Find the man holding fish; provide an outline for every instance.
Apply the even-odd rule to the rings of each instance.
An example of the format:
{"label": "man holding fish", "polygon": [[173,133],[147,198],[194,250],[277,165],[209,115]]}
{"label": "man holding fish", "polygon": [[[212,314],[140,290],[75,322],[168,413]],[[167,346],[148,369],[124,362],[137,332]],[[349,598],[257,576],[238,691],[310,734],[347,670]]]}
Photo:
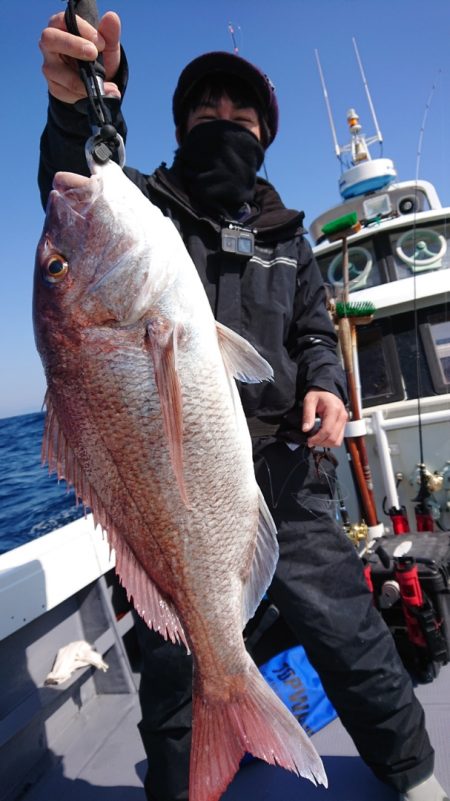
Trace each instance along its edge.
{"label": "man holding fish", "polygon": [[[447,797],[433,775],[434,755],[424,725],[424,716],[390,635],[374,606],[355,550],[335,521],[333,502],[333,460],[327,449],[341,445],[346,420],[345,381],[336,354],[336,336],[325,306],[324,288],[302,226],[303,214],[286,208],[272,185],[256,176],[278,128],[278,106],[273,85],[258,68],[232,53],[208,53],[193,60],[182,72],[172,101],[178,147],[172,167],[163,165],[150,176],[111,164],[105,170],[85,161],[84,146],[91,133],[86,114],[75,104],[86,95],[75,59],[90,61],[103,53],[106,95],[121,99],[128,79],[117,14],[108,11],[96,29],[78,17],[80,37],[67,33],[63,13],[53,16],[40,41],[50,96],[48,122],[42,138],[39,180],[44,206],[49,198],[46,227],[38,250],[35,298],[36,337],[49,381],[48,457],[93,510],[115,548],[119,574],[143,619],[173,642],[146,628],[141,689],[142,721],[139,728],[151,764],[145,787],[149,801],[187,801],[191,731],[192,659],[176,641],[187,643],[194,656],[194,736],[190,798],[217,801],[246,751],[324,782],[320,761],[263,686],[241,648],[228,643],[230,628],[242,628],[266,589],[317,670],[328,695],[366,763],[406,801],[444,801]],[[158,257],[161,275],[169,262],[167,283],[150,297],[151,275],[141,268],[144,252]],[[247,476],[249,441],[233,379],[239,379],[239,394],[252,439],[254,464],[264,503]],[[230,715],[223,710],[235,706],[242,718],[234,734],[238,745],[226,766]],[[142,475],[153,456],[152,487],[167,472],[173,491],[162,478],[149,504]],[[266,738],[255,709],[269,706],[276,733]],[[150,234],[137,244],[136,220],[162,230],[157,244]],[[146,401],[133,423],[133,403],[141,404],[147,379],[157,402]],[[203,728],[199,722],[209,704],[222,714]],[[126,135],[119,101],[112,122],[120,134]],[[203,518],[217,502],[221,506],[216,529],[213,513],[205,529]],[[136,363],[133,392],[128,389],[126,373],[130,362]],[[235,543],[248,528],[248,538],[232,560]],[[120,470],[121,454],[135,447],[131,460]],[[157,542],[140,521],[142,508],[150,530],[161,534]],[[168,309],[175,296],[178,315],[174,321]],[[125,488],[120,483],[120,473],[133,476]],[[78,393],[73,405],[69,399],[71,385]],[[225,756],[214,753],[214,746],[223,746]],[[85,249],[81,267],[76,249]],[[86,452],[95,437],[95,455]],[[106,390],[98,403],[102,380]],[[98,266],[108,251],[108,264]],[[183,263],[182,275],[173,266]]]}

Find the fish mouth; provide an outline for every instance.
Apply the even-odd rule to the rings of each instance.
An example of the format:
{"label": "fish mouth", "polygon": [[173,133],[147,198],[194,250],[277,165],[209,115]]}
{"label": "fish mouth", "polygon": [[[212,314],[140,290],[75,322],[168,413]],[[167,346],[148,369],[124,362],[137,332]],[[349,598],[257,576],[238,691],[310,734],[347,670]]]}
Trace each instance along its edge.
{"label": "fish mouth", "polygon": [[53,181],[53,189],[50,196],[52,203],[57,203],[62,200],[67,207],[75,214],[84,218],[99,195],[101,190],[101,178],[97,175],[93,175],[89,177],[75,173],[60,171],[55,174]]}
{"label": "fish mouth", "polygon": [[80,175],[75,173],[60,171],[55,174],[53,182],[53,188],[59,192],[64,194],[68,190],[75,189],[79,187],[85,187],[90,182],[91,178],[87,176]]}

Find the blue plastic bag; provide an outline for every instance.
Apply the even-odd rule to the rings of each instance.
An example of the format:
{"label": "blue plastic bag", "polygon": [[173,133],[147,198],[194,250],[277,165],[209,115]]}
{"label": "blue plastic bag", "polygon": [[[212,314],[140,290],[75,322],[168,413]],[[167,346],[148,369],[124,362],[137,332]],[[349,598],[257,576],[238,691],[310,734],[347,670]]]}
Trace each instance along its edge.
{"label": "blue plastic bag", "polygon": [[337,717],[337,713],[327,697],[317,673],[310,663],[302,646],[297,646],[278,654],[259,668],[263,676],[272,688],[297,719],[306,732],[310,735],[318,731]]}

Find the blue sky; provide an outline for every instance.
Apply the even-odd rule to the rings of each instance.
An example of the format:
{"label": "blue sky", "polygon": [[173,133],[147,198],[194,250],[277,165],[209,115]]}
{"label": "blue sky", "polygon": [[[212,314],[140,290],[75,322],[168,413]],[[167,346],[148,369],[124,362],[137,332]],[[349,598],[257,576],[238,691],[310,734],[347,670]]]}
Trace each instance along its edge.
{"label": "blue sky", "polygon": [[[207,50],[232,50],[232,41],[227,27],[230,20],[238,31],[239,53],[265,70],[276,85],[281,111],[279,136],[266,155],[267,172],[287,206],[301,208],[306,211],[306,223],[339,200],[337,186],[339,167],[334,153],[313,50],[319,49],[340,142],[347,141],[345,116],[348,107],[355,106],[369,135],[373,130],[353,50],[352,37],[356,37],[384,140],[384,156],[394,158],[400,181],[415,177],[419,136],[428,99],[436,83],[424,133],[419,176],[434,183],[444,205],[450,205],[450,0],[243,0],[118,0],[110,6],[98,0],[100,12],[115,9],[122,18],[124,43],[130,64],[131,78],[124,106],[129,128],[127,163],[149,173],[163,160],[171,162],[175,145],[171,113],[171,97],[179,72],[190,59]],[[0,365],[1,369],[0,418],[40,409],[45,389],[43,373],[35,348],[31,320],[31,297],[34,255],[43,222],[36,181],[39,137],[45,121],[47,96],[37,41],[51,14],[66,7],[61,0],[26,0],[22,3],[0,2],[0,46],[6,71],[2,88],[3,113],[1,207],[2,214],[0,320]]]}

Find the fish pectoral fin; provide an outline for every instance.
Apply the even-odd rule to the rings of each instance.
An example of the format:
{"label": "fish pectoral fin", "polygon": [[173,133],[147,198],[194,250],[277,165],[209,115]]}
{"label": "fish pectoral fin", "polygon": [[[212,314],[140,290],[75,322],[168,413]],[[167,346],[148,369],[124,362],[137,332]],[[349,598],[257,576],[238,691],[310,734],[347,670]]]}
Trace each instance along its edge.
{"label": "fish pectoral fin", "polygon": [[277,565],[279,552],[276,527],[260,489],[258,489],[259,511],[259,523],[255,550],[249,575],[244,585],[243,604],[243,627],[255,613],[263,596],[271,582]]}
{"label": "fish pectoral fin", "polygon": [[181,325],[172,325],[168,321],[156,320],[147,324],[147,341],[153,360],[155,375],[155,380],[160,400],[164,431],[167,437],[171,461],[177,483],[183,503],[189,507],[184,477],[183,431],[183,408],[181,386],[177,370],[177,350],[179,341],[183,334],[183,329]]}
{"label": "fish pectoral fin", "polygon": [[216,321],[216,327],[219,344],[223,360],[227,371],[237,379],[243,382],[250,383],[258,383],[267,380],[273,380],[273,371],[270,365],[257,351],[250,343],[238,334],[220,323]]}

